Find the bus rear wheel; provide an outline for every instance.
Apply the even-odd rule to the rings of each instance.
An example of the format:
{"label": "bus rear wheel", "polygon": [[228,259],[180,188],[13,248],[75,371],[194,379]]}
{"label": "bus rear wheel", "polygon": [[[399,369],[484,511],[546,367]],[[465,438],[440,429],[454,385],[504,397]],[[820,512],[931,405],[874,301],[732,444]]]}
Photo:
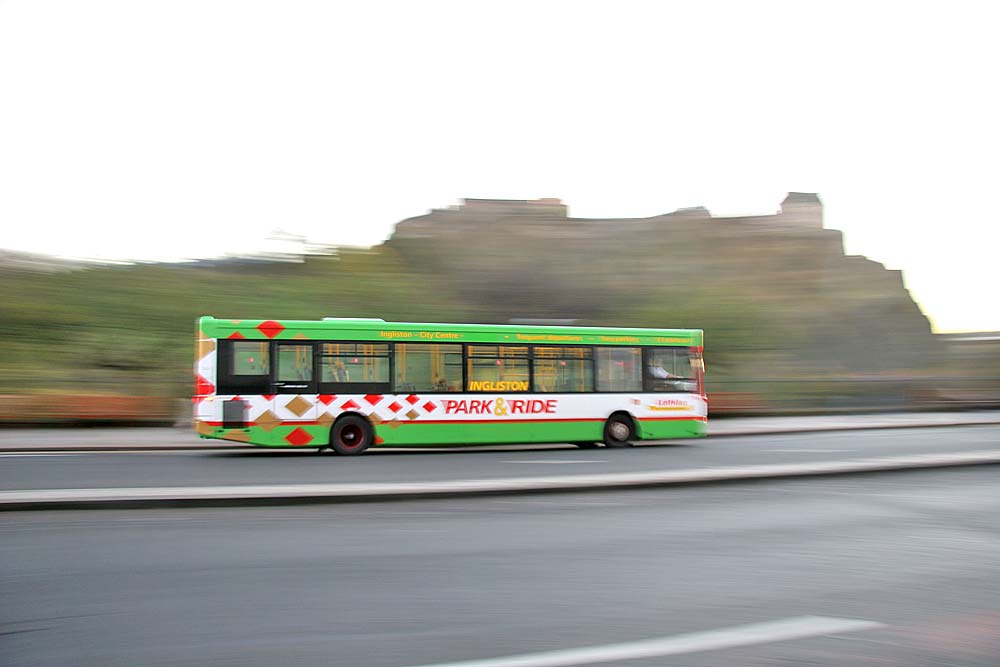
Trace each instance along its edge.
{"label": "bus rear wheel", "polygon": [[611,448],[624,448],[633,446],[631,441],[634,437],[634,430],[632,420],[628,415],[622,414],[614,414],[608,418],[605,424],[603,441],[606,447]]}
{"label": "bus rear wheel", "polygon": [[365,451],[372,443],[374,439],[374,433],[371,425],[365,418],[355,415],[348,415],[338,420],[331,430],[330,442],[329,447],[336,453],[342,455],[357,455]]}

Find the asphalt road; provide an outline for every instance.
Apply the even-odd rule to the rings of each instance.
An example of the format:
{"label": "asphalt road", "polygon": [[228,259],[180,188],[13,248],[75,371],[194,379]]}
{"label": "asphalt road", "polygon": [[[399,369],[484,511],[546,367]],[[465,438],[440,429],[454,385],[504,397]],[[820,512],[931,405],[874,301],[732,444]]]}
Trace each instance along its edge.
{"label": "asphalt road", "polygon": [[[625,667],[767,665],[994,666],[1000,662],[1000,492],[994,467],[644,491],[324,506],[227,509],[9,513],[0,524],[0,665],[343,665],[353,667],[400,667],[607,645],[618,658],[629,657],[631,642],[662,637],[670,652],[650,657],[592,663]],[[772,622],[812,627],[801,639],[782,638]],[[731,643],[763,622],[756,644]],[[815,616],[834,619],[838,629],[817,630]]]}
{"label": "asphalt road", "polygon": [[797,463],[915,454],[948,453],[994,449],[1000,444],[1000,425],[763,435],[697,440],[679,440],[668,444],[644,445],[624,450],[581,450],[568,445],[448,450],[372,450],[361,457],[341,457],[328,454],[318,455],[314,451],[260,450],[110,453],[0,453],[0,490],[318,483],[375,482],[402,482],[639,472],[722,466]]}
{"label": "asphalt road", "polygon": [[[163,427],[128,428],[124,427],[0,428],[0,451],[94,450],[177,448],[209,449],[236,449],[248,447],[237,443],[219,440],[206,440],[196,437],[192,425],[171,428]],[[849,430],[861,428],[887,428],[1000,424],[1000,411],[996,410],[913,412],[787,416],[764,416],[740,418],[709,419],[708,432],[711,437],[720,436]]]}

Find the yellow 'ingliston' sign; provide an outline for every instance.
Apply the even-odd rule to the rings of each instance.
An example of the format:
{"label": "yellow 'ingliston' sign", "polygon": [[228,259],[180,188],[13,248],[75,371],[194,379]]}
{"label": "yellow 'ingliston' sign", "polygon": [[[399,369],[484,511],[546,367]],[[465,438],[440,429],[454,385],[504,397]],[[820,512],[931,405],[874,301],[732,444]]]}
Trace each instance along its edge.
{"label": "yellow 'ingliston' sign", "polygon": [[469,391],[493,391],[497,392],[506,391],[528,391],[528,381],[469,381]]}

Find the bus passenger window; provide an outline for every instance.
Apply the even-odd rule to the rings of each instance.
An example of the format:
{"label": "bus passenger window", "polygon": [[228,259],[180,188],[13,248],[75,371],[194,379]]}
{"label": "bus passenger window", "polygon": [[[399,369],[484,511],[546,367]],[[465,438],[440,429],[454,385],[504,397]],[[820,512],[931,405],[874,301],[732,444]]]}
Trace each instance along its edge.
{"label": "bus passenger window", "polygon": [[461,344],[397,343],[395,347],[395,392],[438,392],[461,391],[462,379],[462,348]]}
{"label": "bus passenger window", "polygon": [[529,390],[529,368],[528,347],[521,346],[469,345],[468,350],[467,391],[509,392]]}
{"label": "bus passenger window", "polygon": [[276,380],[283,382],[311,381],[313,372],[312,363],[312,345],[291,345],[282,343],[278,349],[278,367]]}
{"label": "bus passenger window", "polygon": [[533,352],[533,390],[539,392],[577,393],[593,391],[593,360],[591,348],[577,347],[534,347]]}
{"label": "bus passenger window", "polygon": [[266,375],[270,374],[269,344],[265,342],[251,342],[241,341],[239,342],[231,342],[233,359],[233,375]]}
{"label": "bus passenger window", "polygon": [[269,392],[271,367],[270,362],[270,343],[265,341],[250,341],[220,340],[217,371],[218,376],[217,391],[218,395],[245,394],[261,394]]}
{"label": "bus passenger window", "polygon": [[632,392],[641,391],[643,387],[641,370],[642,364],[642,352],[640,347],[602,347],[596,349],[597,385],[597,391],[604,392]]}
{"label": "bus passenger window", "polygon": [[324,343],[320,345],[318,363],[320,393],[358,393],[387,392],[390,386],[390,346],[385,343],[355,343]]}

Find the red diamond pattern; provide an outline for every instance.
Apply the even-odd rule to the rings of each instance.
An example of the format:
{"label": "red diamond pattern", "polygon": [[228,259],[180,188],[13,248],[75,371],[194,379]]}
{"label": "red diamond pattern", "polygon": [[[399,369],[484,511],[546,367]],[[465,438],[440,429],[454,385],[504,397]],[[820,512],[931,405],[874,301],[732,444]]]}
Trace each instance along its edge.
{"label": "red diamond pattern", "polygon": [[243,339],[246,337],[239,332],[237,331],[228,336],[229,339]]}
{"label": "red diamond pattern", "polygon": [[316,398],[325,405],[329,405],[336,399],[336,395],[321,394]]}
{"label": "red diamond pattern", "polygon": [[300,427],[293,430],[292,432],[285,436],[285,440],[291,444],[297,446],[301,446],[307,444],[313,440],[313,436]]}
{"label": "red diamond pattern", "polygon": [[395,413],[402,409],[403,406],[399,404],[400,403],[394,401],[394,402],[389,405],[388,409]]}
{"label": "red diamond pattern", "polygon": [[265,394],[261,396],[261,397],[267,401],[270,401],[274,399],[275,395],[269,395]]}
{"label": "red diamond pattern", "polygon": [[422,406],[425,411],[429,413],[434,411],[437,407],[433,402],[429,401],[425,403]]}
{"label": "red diamond pattern", "polygon": [[269,320],[263,322],[256,327],[259,331],[269,338],[273,338],[285,330],[285,326],[273,320]]}
{"label": "red diamond pattern", "polygon": [[380,401],[382,400],[383,396],[374,394],[369,394],[364,397],[367,402],[374,406]]}
{"label": "red diamond pattern", "polygon": [[348,400],[343,404],[341,405],[341,409],[346,410],[356,410],[360,408],[360,406],[352,400]]}
{"label": "red diamond pattern", "polygon": [[419,397],[415,396],[416,395],[410,394],[405,400],[411,404],[411,405],[415,405],[420,400]]}
{"label": "red diamond pattern", "polygon": [[196,377],[196,394],[201,396],[215,393],[215,386],[199,374]]}

